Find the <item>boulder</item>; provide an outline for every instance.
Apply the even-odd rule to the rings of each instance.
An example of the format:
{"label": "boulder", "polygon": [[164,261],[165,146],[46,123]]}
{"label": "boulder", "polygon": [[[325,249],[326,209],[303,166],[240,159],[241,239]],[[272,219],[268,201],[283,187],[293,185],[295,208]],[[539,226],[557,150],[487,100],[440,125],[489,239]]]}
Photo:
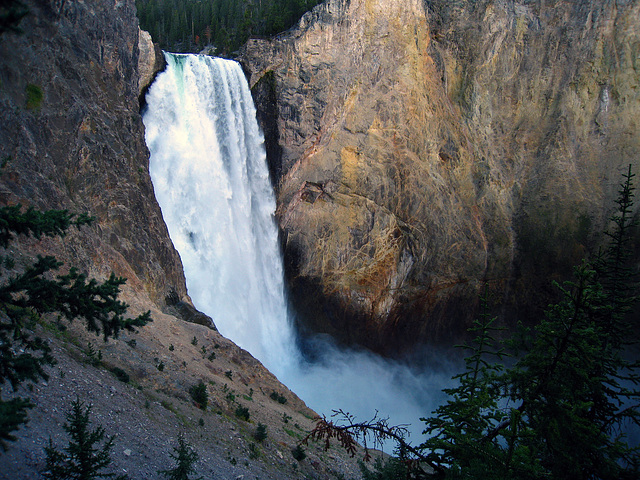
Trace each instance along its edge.
{"label": "boulder", "polygon": [[139,84],[138,86],[139,96],[143,96],[152,83],[158,73],[164,70],[166,62],[159,45],[154,44],[150,34],[143,30],[139,29],[138,44],[139,53],[138,60]]}

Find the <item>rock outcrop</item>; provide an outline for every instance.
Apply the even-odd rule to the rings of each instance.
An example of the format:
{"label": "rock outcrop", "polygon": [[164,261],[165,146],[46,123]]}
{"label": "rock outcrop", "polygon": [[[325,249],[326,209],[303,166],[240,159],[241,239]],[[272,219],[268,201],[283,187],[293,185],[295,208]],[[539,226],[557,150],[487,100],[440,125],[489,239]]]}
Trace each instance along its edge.
{"label": "rock outcrop", "polygon": [[[71,230],[62,242],[52,242],[44,248],[94,276],[105,278],[111,271],[128,278],[131,286],[161,305],[168,294],[174,292],[181,298],[187,295],[180,259],[172,244],[155,198],[148,170],[148,156],[139,108],[139,29],[133,0],[107,0],[87,2],[63,2],[49,1],[27,2],[30,12],[20,25],[22,34],[4,33],[0,38],[0,156],[2,163],[0,174],[0,203],[5,204],[21,203],[42,209],[55,208],[96,216],[93,227]],[[156,60],[152,44],[146,52]],[[151,65],[146,77],[151,78],[155,66]]]}
{"label": "rock outcrop", "polygon": [[138,65],[139,79],[138,91],[140,96],[143,96],[150,86],[158,73],[164,69],[166,62],[159,46],[154,44],[150,34],[143,30],[139,30],[139,39],[138,43],[139,49]]}
{"label": "rock outcrop", "polygon": [[250,39],[239,58],[247,71],[257,101],[278,196],[278,218],[282,232],[288,278],[304,327],[384,352],[461,333],[474,314],[478,290],[486,283],[511,317],[537,314],[532,305],[544,306],[550,279],[562,276],[585,252],[599,242],[623,171],[629,163],[639,166],[640,132],[636,126],[640,107],[640,5],[638,1],[598,2],[486,0],[472,1],[328,0],[303,17],[297,27],[273,39]]}

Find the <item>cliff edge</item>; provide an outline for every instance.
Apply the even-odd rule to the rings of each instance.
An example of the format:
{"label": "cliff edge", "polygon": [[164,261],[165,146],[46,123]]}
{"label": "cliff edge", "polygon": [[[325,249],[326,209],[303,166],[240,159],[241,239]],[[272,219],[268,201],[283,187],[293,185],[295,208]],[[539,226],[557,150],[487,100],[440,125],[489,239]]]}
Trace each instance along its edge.
{"label": "cliff edge", "polygon": [[112,271],[129,279],[130,284],[162,306],[165,296],[174,290],[181,298],[187,294],[180,259],[171,242],[154,194],[148,171],[148,157],[138,99],[139,31],[134,1],[112,1],[101,2],[58,2],[29,2],[30,13],[21,24],[22,34],[6,33],[0,36],[0,108],[3,120],[0,126],[0,203],[9,204],[20,203],[42,209],[57,208],[96,216],[96,222],[92,227],[69,233],[63,242],[53,242],[46,248],[62,260],[85,270],[93,276],[104,278]]}

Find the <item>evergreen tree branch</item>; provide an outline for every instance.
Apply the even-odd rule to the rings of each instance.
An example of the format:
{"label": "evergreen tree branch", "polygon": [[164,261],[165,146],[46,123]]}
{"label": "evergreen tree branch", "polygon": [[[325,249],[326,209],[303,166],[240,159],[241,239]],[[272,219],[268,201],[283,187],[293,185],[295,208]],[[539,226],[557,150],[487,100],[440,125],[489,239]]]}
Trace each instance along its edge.
{"label": "evergreen tree branch", "polygon": [[339,417],[344,424],[337,424],[323,416],[317,418],[315,427],[301,442],[306,445],[311,441],[323,441],[325,450],[330,448],[332,439],[335,439],[353,458],[357,453],[358,445],[357,440],[362,440],[365,451],[365,461],[370,459],[368,440],[369,436],[373,439],[374,447],[381,444],[387,440],[394,440],[403,452],[411,454],[419,462],[425,463],[438,472],[444,472],[443,468],[424,455],[422,451],[408,443],[406,439],[408,431],[405,425],[391,426],[386,418],[379,418],[376,414],[371,420],[362,422],[355,422],[352,415],[342,410],[334,410],[333,417]]}

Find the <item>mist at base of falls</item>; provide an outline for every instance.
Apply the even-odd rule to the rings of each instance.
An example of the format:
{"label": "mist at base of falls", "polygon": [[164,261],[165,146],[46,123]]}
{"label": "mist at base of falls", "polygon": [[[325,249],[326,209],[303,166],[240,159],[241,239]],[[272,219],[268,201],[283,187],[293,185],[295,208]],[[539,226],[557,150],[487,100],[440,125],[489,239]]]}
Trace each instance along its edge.
{"label": "mist at base of falls", "polygon": [[346,349],[337,346],[328,338],[322,336],[311,339],[313,353],[313,361],[303,361],[284,374],[281,379],[286,384],[314,410],[329,417],[334,411],[339,409],[354,415],[358,421],[370,420],[376,415],[380,418],[389,418],[390,425],[405,425],[410,433],[409,442],[419,445],[424,425],[419,419],[430,415],[447,398],[441,389],[452,386],[451,377],[459,364],[448,350],[424,350],[400,361],[384,358],[365,350]]}
{"label": "mist at base of falls", "polygon": [[156,195],[172,240],[182,259],[189,294],[197,308],[213,318],[219,331],[257,358],[286,385],[318,413],[330,416],[333,409],[341,409],[364,421],[376,415],[389,418],[390,424],[411,424],[411,441],[419,444],[422,427],[418,418],[429,415],[443,399],[442,387],[450,385],[450,369],[444,355],[428,352],[413,357],[410,362],[391,361],[368,352],[338,348],[329,339],[318,337],[312,340],[313,361],[306,359],[298,348],[286,297],[282,262],[274,214],[276,205],[267,167],[264,140],[257,123],[253,101],[243,72],[236,62],[206,56],[165,54],[168,68],[158,76],[147,94],[147,109],[143,115],[150,158],[150,171]]}

